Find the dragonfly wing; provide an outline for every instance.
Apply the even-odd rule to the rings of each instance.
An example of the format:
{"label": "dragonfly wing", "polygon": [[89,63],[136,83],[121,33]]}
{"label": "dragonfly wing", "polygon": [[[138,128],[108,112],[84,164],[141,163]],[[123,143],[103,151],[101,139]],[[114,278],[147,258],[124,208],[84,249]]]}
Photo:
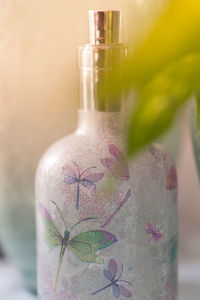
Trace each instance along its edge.
{"label": "dragonfly wing", "polygon": [[106,269],[104,269],[103,272],[105,278],[111,281],[115,280],[114,279],[110,271]]}
{"label": "dragonfly wing", "polygon": [[95,174],[88,175],[84,177],[84,179],[89,180],[95,182],[99,181],[100,180],[104,177],[104,173],[93,173]]}
{"label": "dragonfly wing", "polygon": [[62,168],[63,170],[64,175],[71,177],[75,177],[76,179],[77,176],[74,170],[71,166],[65,166]]}
{"label": "dragonfly wing", "polygon": [[129,173],[128,165],[126,164],[113,159],[114,158],[108,158],[104,159],[101,159],[101,161],[102,165],[109,169],[110,171],[113,175],[115,177],[122,180],[128,180],[130,178]]}
{"label": "dragonfly wing", "polygon": [[118,271],[118,266],[115,260],[114,259],[110,259],[108,266],[109,270],[109,272],[111,273],[113,280],[116,276]]}
{"label": "dragonfly wing", "polygon": [[116,165],[116,161],[112,158],[104,158],[106,159],[101,159],[101,162],[103,166],[107,168],[113,173],[115,171]]}
{"label": "dragonfly wing", "polygon": [[132,297],[132,293],[126,288],[121,285],[118,285],[118,286],[120,290],[121,295],[123,295],[123,296],[128,298]]}
{"label": "dragonfly wing", "polygon": [[78,258],[82,261],[90,263],[96,263],[100,264],[104,263],[104,259],[96,254],[94,250],[90,244],[85,242],[79,241],[76,240],[76,236],[75,238],[71,239],[68,245],[68,247],[76,256]]}
{"label": "dragonfly wing", "polygon": [[59,245],[61,245],[63,237],[62,236],[54,224],[52,219],[47,209],[41,204],[40,205],[40,211],[44,225],[45,229],[44,236],[45,240],[49,247],[53,248]]}
{"label": "dragonfly wing", "polygon": [[172,166],[169,172],[166,185],[166,189],[171,190],[176,189],[177,187],[177,179],[176,168],[173,166]]}
{"label": "dragonfly wing", "polygon": [[170,247],[169,245],[169,255],[168,253],[169,257],[170,263],[172,263],[176,260],[177,256],[178,245],[177,236],[176,236],[172,237],[172,238],[169,243]]}
{"label": "dragonfly wing", "polygon": [[76,177],[72,177],[67,175],[66,176],[64,179],[64,183],[68,184],[70,184],[68,185],[73,184],[77,182],[77,178]]}
{"label": "dragonfly wing", "polygon": [[93,230],[85,232],[79,234],[72,239],[74,240],[87,243],[92,246],[93,251],[95,252],[98,250],[100,250],[106,248],[110,246],[115,242],[117,241],[117,238],[111,233],[107,231],[101,230]]}
{"label": "dragonfly wing", "polygon": [[89,189],[93,188],[96,189],[96,187],[95,183],[94,183],[90,180],[86,180],[85,177],[82,181],[81,179],[81,184],[85,187]]}
{"label": "dragonfly wing", "polygon": [[113,295],[117,298],[121,297],[120,296],[120,290],[119,286],[115,283],[113,283],[112,287],[113,291]]}
{"label": "dragonfly wing", "polygon": [[118,161],[119,165],[118,169],[119,173],[119,177],[122,179],[126,180],[130,178],[129,173],[128,165],[126,160],[123,154],[119,148],[117,148],[114,144],[110,144],[109,147],[109,151],[112,156]]}
{"label": "dragonfly wing", "polygon": [[90,254],[94,253],[92,246],[88,243],[80,241],[78,241],[74,238],[73,238],[69,241],[68,246],[68,248],[72,248],[84,254]]}
{"label": "dragonfly wing", "polygon": [[110,144],[109,147],[109,151],[111,155],[115,157],[115,159],[121,162],[126,162],[125,158],[123,154],[119,148],[113,144]]}

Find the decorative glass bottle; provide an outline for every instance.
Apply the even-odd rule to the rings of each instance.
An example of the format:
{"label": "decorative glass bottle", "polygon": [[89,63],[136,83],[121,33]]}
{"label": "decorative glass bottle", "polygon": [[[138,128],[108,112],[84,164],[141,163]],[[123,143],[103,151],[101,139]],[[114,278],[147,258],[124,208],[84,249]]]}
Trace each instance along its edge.
{"label": "decorative glass bottle", "polygon": [[177,232],[176,193],[177,183],[176,172],[172,158],[162,146],[156,145],[151,146],[134,160],[128,163],[123,153],[123,131],[120,125],[121,112],[120,101],[116,101],[116,105],[109,99],[99,100],[98,90],[112,66],[112,58],[117,55],[126,56],[127,48],[120,43],[120,11],[90,11],[90,17],[91,43],[79,48],[80,88],[79,126],[75,133],[55,143],[43,156],[38,167],[36,179],[38,255],[38,290],[40,299],[44,300],[48,299],[103,300],[107,299],[124,298],[139,300],[160,300],[168,299],[175,300],[177,293]]}

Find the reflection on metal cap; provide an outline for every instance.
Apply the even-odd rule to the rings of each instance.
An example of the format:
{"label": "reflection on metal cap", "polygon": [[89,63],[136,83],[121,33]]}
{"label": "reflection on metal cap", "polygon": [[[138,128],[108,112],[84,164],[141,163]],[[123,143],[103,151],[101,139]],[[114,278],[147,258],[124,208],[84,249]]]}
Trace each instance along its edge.
{"label": "reflection on metal cap", "polygon": [[121,26],[121,12],[119,11],[106,11],[92,10],[90,11],[89,11],[90,33],[90,43],[93,44],[119,44],[120,42]]}

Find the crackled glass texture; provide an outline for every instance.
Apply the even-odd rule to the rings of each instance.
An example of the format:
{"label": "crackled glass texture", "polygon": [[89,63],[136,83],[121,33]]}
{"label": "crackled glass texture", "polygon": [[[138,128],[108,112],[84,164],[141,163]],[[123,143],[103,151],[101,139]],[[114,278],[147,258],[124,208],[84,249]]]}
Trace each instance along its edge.
{"label": "crackled glass texture", "polygon": [[38,249],[38,292],[41,300],[65,299],[84,300],[126,299],[143,300],[177,300],[177,222],[176,207],[177,183],[176,172],[172,158],[162,146],[155,144],[149,147],[135,159],[128,163],[123,153],[123,146],[119,124],[120,113],[106,112],[87,112],[79,111],[80,125],[75,133],[59,141],[50,148],[41,159],[37,172],[36,181]]}

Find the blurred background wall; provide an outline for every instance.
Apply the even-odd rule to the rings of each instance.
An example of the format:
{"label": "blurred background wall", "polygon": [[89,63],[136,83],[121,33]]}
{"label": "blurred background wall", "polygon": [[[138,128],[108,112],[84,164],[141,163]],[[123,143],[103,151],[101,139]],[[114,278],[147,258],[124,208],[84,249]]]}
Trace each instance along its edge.
{"label": "blurred background wall", "polygon": [[[77,46],[88,41],[88,9],[122,9],[125,29],[123,33],[124,38],[129,39],[131,34],[135,42],[153,21],[156,14],[166,2],[165,0],[76,0],[72,1],[62,0],[0,0],[0,169],[1,179],[0,190],[2,218],[6,216],[6,220],[12,228],[16,228],[17,222],[13,217],[13,213],[18,208],[16,218],[21,220],[21,225],[28,224],[32,225],[34,221],[30,214],[34,208],[33,195],[34,177],[36,165],[41,155],[52,142],[69,133],[75,128],[77,120],[77,69],[76,50]],[[179,160],[179,205],[180,227],[180,261],[200,260],[200,192],[192,152],[187,125],[184,132],[184,139]],[[4,228],[4,239],[8,236],[12,237],[12,233]],[[30,238],[23,232],[21,239],[28,243]],[[22,251],[21,247],[17,251]],[[12,214],[4,214],[8,212]]]}

